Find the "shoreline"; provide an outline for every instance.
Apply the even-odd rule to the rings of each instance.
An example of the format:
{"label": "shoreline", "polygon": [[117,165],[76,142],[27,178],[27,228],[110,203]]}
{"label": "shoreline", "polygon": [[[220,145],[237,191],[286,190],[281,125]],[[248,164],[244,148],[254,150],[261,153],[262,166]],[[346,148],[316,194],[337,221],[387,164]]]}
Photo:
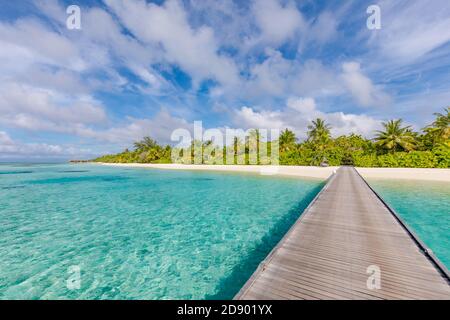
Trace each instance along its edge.
{"label": "shoreline", "polygon": [[208,171],[243,173],[249,173],[258,174],[264,176],[283,176],[308,178],[327,179],[338,167],[287,166],[277,166],[255,165],[199,165],[177,164],[150,164],[128,163],[96,163],[101,165],[122,167],[145,168],[155,169],[174,170]]}
{"label": "shoreline", "polygon": [[[339,167],[294,166],[275,166],[253,165],[199,165],[177,164],[151,164],[129,163],[110,163],[92,162],[100,165],[122,167],[147,168],[154,169],[177,170],[210,171],[246,173],[254,173],[266,176],[285,176],[326,179]],[[434,181],[450,182],[450,169],[430,168],[356,168],[359,173],[366,179],[380,179],[403,180]]]}
{"label": "shoreline", "polygon": [[431,181],[450,182],[450,169],[442,168],[356,168],[358,172],[362,175],[364,179],[383,179],[406,180]]}

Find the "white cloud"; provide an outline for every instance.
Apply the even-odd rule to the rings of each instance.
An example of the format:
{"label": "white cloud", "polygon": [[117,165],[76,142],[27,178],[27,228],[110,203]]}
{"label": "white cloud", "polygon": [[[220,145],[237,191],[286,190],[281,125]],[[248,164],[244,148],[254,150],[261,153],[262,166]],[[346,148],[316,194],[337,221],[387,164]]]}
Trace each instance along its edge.
{"label": "white cloud", "polygon": [[385,0],[378,3],[381,8],[382,29],[374,35],[369,38],[369,45],[374,48],[385,58],[387,57],[395,60],[396,64],[407,64],[429,53],[450,41],[450,8],[447,1],[431,0],[432,1],[412,0],[390,1]]}
{"label": "white cloud", "polygon": [[107,120],[106,112],[100,102],[87,95],[70,96],[53,90],[37,88],[22,84],[14,83],[5,83],[0,86],[0,111],[3,115],[0,119],[1,123],[30,130],[43,130],[63,132],[71,132],[73,128],[88,124],[102,123]]}
{"label": "white cloud", "polygon": [[328,11],[324,11],[324,12],[320,14],[314,22],[310,24],[307,34],[309,41],[314,41],[322,44],[332,40],[336,37],[337,33],[338,23],[336,16],[332,13]]}
{"label": "white cloud", "polygon": [[139,39],[145,43],[151,45],[160,44],[164,50],[164,57],[170,62],[178,65],[193,77],[194,81],[198,82],[206,79],[213,79],[225,85],[235,84],[238,80],[238,71],[233,61],[227,57],[218,53],[219,49],[212,29],[204,26],[195,30],[189,25],[187,13],[179,2],[174,0],[168,0],[161,6],[143,1],[118,1],[106,0],[107,5],[112,9],[126,27]]}
{"label": "white cloud", "polygon": [[32,86],[37,86],[40,88],[45,88],[62,93],[74,95],[77,94],[86,95],[93,89],[88,86],[92,84],[81,80],[79,73],[64,69],[59,69],[55,70],[52,68],[35,64],[28,67],[28,69],[21,72],[17,72],[13,78],[16,82]]}
{"label": "white cloud", "polygon": [[233,123],[239,127],[246,128],[285,129],[289,128],[295,132],[298,138],[305,138],[308,124],[317,118],[321,118],[332,125],[332,134],[336,136],[352,133],[361,134],[368,137],[372,136],[375,130],[379,128],[381,122],[366,115],[346,114],[342,112],[323,112],[317,109],[315,100],[311,98],[289,98],[284,109],[275,111],[265,110],[258,110],[248,107],[244,107],[233,111]]}
{"label": "white cloud", "polygon": [[[161,5],[136,0],[128,1],[119,1],[106,0],[107,5],[121,20],[123,27],[106,11],[99,8],[83,8],[82,33],[70,33],[65,29],[64,8],[56,1],[38,2],[38,6],[44,14],[59,23],[57,33],[33,19],[21,19],[12,24],[1,24],[0,41],[5,41],[5,50],[0,55],[6,63],[0,66],[3,75],[16,81],[57,91],[86,94],[90,90],[102,89],[112,90],[116,87],[124,87],[153,95],[172,95],[177,89],[152,67],[153,63],[166,66],[174,62],[194,78],[194,86],[206,79],[215,79],[221,84],[211,90],[213,98],[240,98],[261,100],[297,95],[307,96],[338,95],[344,92],[337,71],[319,61],[284,58],[280,51],[266,48],[266,59],[259,63],[250,63],[249,69],[238,61],[243,58],[238,54],[236,64],[231,58],[219,53],[221,48],[212,28],[201,24],[195,28],[191,26],[192,17],[183,4],[175,0],[170,0]],[[260,27],[261,35],[256,36],[257,42],[266,37],[273,40],[287,39],[300,29],[308,29],[317,41],[322,42],[333,37],[337,27],[337,19],[328,10],[306,25],[294,2],[256,1],[249,9],[256,15],[250,19]],[[355,75],[345,75],[350,89],[359,102],[370,103],[382,95],[361,93],[352,79]],[[125,67],[147,84],[130,83],[115,70],[120,65]],[[224,10],[227,15],[237,13],[236,6],[208,4],[218,10]],[[239,70],[249,75],[249,80],[239,77]],[[35,45],[36,39],[44,39],[43,45]],[[102,71],[102,78],[96,78],[95,71]],[[246,43],[245,36],[249,30],[242,30],[244,37],[242,45]],[[125,32],[124,27],[131,31],[137,39]],[[60,69],[53,70],[47,67],[49,63]],[[367,83],[362,83],[363,89],[367,89]],[[251,29],[250,24],[240,24]],[[241,13],[238,19],[245,19]],[[34,38],[29,40],[28,32]]]}
{"label": "white cloud", "polygon": [[[79,50],[82,46],[76,41],[65,36],[63,32],[58,33],[36,20],[28,18],[18,20],[12,23],[6,23],[0,22],[0,45],[2,49],[0,53],[0,81],[4,83],[8,82],[25,83],[32,86],[74,94],[81,93],[85,94],[97,87],[92,81],[90,73],[92,68],[98,68],[105,63],[95,57],[100,50],[91,46],[83,46],[85,50]],[[103,77],[104,83],[109,81]]]}
{"label": "white cloud", "polygon": [[[71,135],[124,145],[130,144],[134,141],[148,135],[162,143],[169,143],[172,131],[177,128],[189,128],[190,126],[184,119],[171,116],[168,111],[162,110],[152,118],[137,119],[133,118],[126,119],[123,124],[112,125],[102,104],[88,95],[68,96],[52,90],[37,88],[21,84],[11,83],[0,86],[0,123],[8,126],[31,131],[62,133]],[[2,141],[6,142],[6,136],[0,136]]]}
{"label": "white cloud", "polygon": [[0,159],[10,159],[26,157],[29,159],[34,158],[63,157],[63,158],[72,157],[85,157],[91,155],[91,150],[87,149],[81,149],[70,146],[65,146],[43,143],[25,143],[18,141],[14,141],[5,131],[0,131]]}
{"label": "white cloud", "polygon": [[255,16],[257,26],[261,29],[261,38],[263,42],[268,42],[278,44],[282,43],[292,37],[302,28],[304,28],[304,21],[302,15],[297,9],[294,3],[289,1],[284,7],[278,0],[263,0],[259,1],[254,1],[253,12]]}
{"label": "white cloud", "polygon": [[59,4],[58,0],[35,0],[34,3],[37,8],[48,16],[48,18],[52,19],[52,20],[57,22],[63,26],[66,22],[67,16],[65,8]]}
{"label": "white cloud", "polygon": [[2,46],[6,46],[14,52],[4,51],[2,55],[8,55],[10,59],[14,57],[11,53],[19,53],[20,57],[16,57],[18,63],[21,63],[23,58],[25,62],[36,62],[48,64],[59,67],[64,67],[76,71],[81,71],[85,69],[86,65],[85,61],[81,58],[79,50],[70,40],[63,36],[50,30],[37,20],[29,19],[16,20],[13,24],[3,23],[0,22],[0,42]]}
{"label": "white cloud", "polygon": [[247,128],[255,128],[280,129],[284,126],[284,122],[280,111],[272,111],[268,110],[256,111],[249,107],[244,106],[240,109],[235,111],[233,115],[233,119],[234,123],[240,126]]}
{"label": "white cloud", "polygon": [[345,91],[339,78],[338,72],[329,66],[327,66],[318,60],[308,60],[295,71],[295,68],[291,79],[288,79],[291,87],[290,92],[292,94],[304,96],[325,96],[332,95],[336,96],[340,95]]}
{"label": "white cloud", "polygon": [[378,87],[374,85],[370,79],[362,73],[359,62],[347,62],[342,65],[343,73],[342,78],[347,88],[359,104],[366,107],[371,106],[377,107],[382,106],[386,106],[390,101],[390,97],[385,93]]}
{"label": "white cloud", "polygon": [[[334,132],[369,132],[376,122],[368,116],[336,112],[325,113],[318,110],[316,101],[336,101],[349,109],[389,105],[391,98],[377,80],[395,81],[388,91],[395,96],[396,107],[386,116],[417,118],[430,117],[435,108],[440,108],[449,91],[441,67],[449,61],[448,48],[450,24],[450,9],[440,1],[382,1],[382,29],[374,32],[365,29],[353,43],[346,32],[339,34],[339,24],[352,25],[363,17],[351,18],[349,9],[357,6],[352,4],[317,6],[321,11],[306,20],[299,9],[311,5],[287,0],[254,1],[245,5],[232,1],[170,0],[156,4],[141,0],[105,0],[107,8],[82,6],[82,31],[68,31],[65,27],[66,12],[62,1],[35,0],[41,12],[33,16],[0,22],[0,123],[8,127],[65,134],[106,142],[129,143],[148,134],[166,143],[173,127],[189,126],[184,119],[171,116],[168,111],[162,111],[153,118],[140,119],[123,117],[118,124],[110,118],[107,104],[93,98],[98,91],[118,93],[122,90],[138,92],[140,99],[175,108],[178,115],[187,110],[183,116],[192,118],[192,114],[206,115],[212,111],[225,113],[225,106],[239,102],[248,106],[233,111],[233,121],[251,126],[281,127],[290,126],[303,135],[308,121],[320,115],[335,125]],[[413,95],[402,89],[402,80],[422,71],[430,89]],[[347,47],[362,46],[355,50],[345,51],[345,57],[351,61],[342,64],[342,54],[332,58],[324,45],[337,40],[349,42]],[[194,86],[187,90],[170,74],[176,66],[191,76]],[[312,97],[291,100],[280,110],[250,106],[266,106],[290,96]],[[213,79],[219,83],[207,93],[197,91],[202,80]],[[425,75],[425,71],[438,69],[438,75]],[[317,59],[308,59],[311,47]],[[359,41],[368,37],[368,47]],[[351,96],[356,103],[348,103]]]}
{"label": "white cloud", "polygon": [[170,138],[173,130],[180,128],[191,130],[192,125],[182,118],[174,117],[165,110],[162,110],[152,118],[139,119],[129,118],[126,124],[114,127],[104,130],[95,130],[84,127],[79,128],[76,133],[83,137],[92,138],[100,141],[104,141],[124,145],[128,145],[146,136],[149,136],[161,143],[171,143]]}
{"label": "white cloud", "polygon": [[[122,28],[118,22],[114,20],[110,14],[103,10],[98,8],[91,8],[83,11],[83,28],[85,37],[83,40],[83,46],[87,42],[90,47],[97,48],[97,52],[105,51],[104,55],[107,56],[107,60],[112,61],[116,58],[122,64],[142,80],[148,85],[147,89],[155,95],[170,89],[170,84],[158,73],[152,68],[151,64],[164,62],[162,49],[156,43],[146,44],[144,45],[132,37],[124,34]],[[113,68],[110,64],[109,68]]]}
{"label": "white cloud", "polygon": [[[58,72],[76,71],[78,76],[90,90],[103,89],[114,90],[128,84],[125,78],[121,77],[116,70],[123,65],[144,81],[148,85],[144,88],[148,93],[157,94],[170,89],[169,83],[152,69],[152,64],[163,62],[162,50],[156,45],[142,44],[131,36],[124,33],[121,26],[109,13],[102,9],[94,7],[90,8],[82,8],[82,31],[68,31],[65,26],[66,13],[64,8],[56,1],[38,1],[37,6],[41,12],[52,20],[52,29],[40,22],[29,18],[19,20],[12,24],[0,24],[0,42],[4,45],[6,50],[0,53],[0,58],[8,63],[0,65],[0,69],[10,76],[22,75],[28,73],[30,68],[37,69],[37,65],[41,70],[48,65],[59,68]],[[39,83],[39,79],[35,79],[30,73],[28,83]]]}
{"label": "white cloud", "polygon": [[284,94],[287,89],[288,82],[293,70],[291,62],[283,58],[280,52],[272,50],[266,50],[267,58],[261,63],[253,66],[250,71],[251,76],[250,81],[248,84],[252,90],[250,93],[258,94],[263,92],[267,95],[272,96],[279,96]]}
{"label": "white cloud", "polygon": [[240,87],[225,93],[229,96],[239,96],[250,100],[259,102],[269,100],[275,97],[284,97],[292,95],[305,96],[319,96],[340,95],[346,91],[339,76],[339,71],[325,65],[317,60],[310,60],[302,61],[285,59],[278,50],[266,49],[266,57],[261,63],[253,65],[250,69],[249,74],[249,79],[242,83]]}
{"label": "white cloud", "polygon": [[302,98],[292,99],[292,98],[287,101],[287,105],[288,107],[301,113],[302,114],[312,114],[316,112],[316,104],[314,99],[310,98]]}
{"label": "white cloud", "polygon": [[253,24],[255,23],[253,15],[249,12],[247,7],[243,6],[237,1],[198,0],[191,0],[188,2],[183,2],[188,5],[189,18],[191,25],[195,28],[206,25],[214,30],[214,35],[219,44],[228,47],[239,48],[239,54],[246,51],[246,44],[242,40],[251,36],[255,32]]}

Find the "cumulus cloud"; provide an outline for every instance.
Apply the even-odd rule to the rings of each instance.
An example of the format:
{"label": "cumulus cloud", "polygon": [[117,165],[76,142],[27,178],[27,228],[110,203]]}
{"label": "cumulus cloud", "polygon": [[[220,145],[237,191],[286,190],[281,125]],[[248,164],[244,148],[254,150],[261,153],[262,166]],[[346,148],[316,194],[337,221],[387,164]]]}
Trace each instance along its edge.
{"label": "cumulus cloud", "polygon": [[233,123],[239,127],[248,128],[283,129],[288,128],[294,131],[298,137],[305,138],[308,124],[317,118],[321,118],[332,125],[332,134],[336,136],[352,133],[361,134],[367,137],[372,137],[374,130],[378,129],[380,122],[377,120],[365,115],[349,114],[341,112],[323,112],[317,109],[315,100],[311,98],[289,98],[285,107],[280,110],[273,111],[265,110],[259,110],[249,107],[243,107],[233,111]]}
{"label": "cumulus cloud", "polygon": [[[106,89],[110,91],[121,89],[126,85],[131,88],[153,94],[159,94],[170,91],[172,87],[160,74],[153,69],[152,65],[164,62],[163,52],[157,44],[143,44],[125,32],[119,22],[112,17],[106,10],[98,7],[82,8],[82,32],[75,32],[67,30],[65,24],[67,15],[64,8],[60,2],[53,0],[51,1],[37,1],[36,5],[40,12],[51,20],[51,27],[47,25],[41,20],[26,18],[20,19],[12,23],[0,23],[0,42],[5,49],[0,54],[2,60],[8,62],[1,66],[3,75],[13,77],[28,75],[28,82],[39,84],[39,78],[29,72],[29,68],[33,69],[35,74],[38,68],[48,73],[47,78],[53,75],[55,79],[46,79],[54,83],[58,81],[63,71],[66,75],[64,80],[76,81],[85,83],[84,90]],[[141,85],[129,85],[128,79],[120,75],[117,70],[124,67],[133,73],[145,83],[145,87]],[[48,66],[59,69],[50,71]],[[67,79],[69,74],[73,79]],[[79,88],[73,87],[74,91]]]}
{"label": "cumulus cloud", "polygon": [[374,85],[370,79],[365,75],[363,74],[359,62],[347,62],[342,65],[343,73],[342,78],[347,88],[352,95],[359,104],[366,107],[371,106],[377,107],[381,106],[385,106],[390,102],[390,97],[385,93],[378,87]]}
{"label": "cumulus cloud", "polygon": [[226,94],[231,96],[235,95],[239,95],[250,100],[267,100],[276,97],[284,97],[292,95],[307,96],[316,96],[337,95],[342,94],[345,90],[339,77],[339,72],[317,60],[308,60],[304,61],[290,60],[283,57],[280,51],[267,49],[265,53],[265,58],[261,63],[253,65],[250,69],[249,74],[249,79],[238,88]]}
{"label": "cumulus cloud", "polygon": [[119,1],[105,0],[108,5],[121,20],[124,25],[139,39],[146,44],[158,44],[162,46],[167,60],[178,65],[192,76],[196,82],[208,79],[213,79],[225,85],[235,84],[238,79],[238,69],[232,60],[218,52],[219,48],[212,29],[204,26],[193,30],[188,21],[188,17],[183,7],[178,1],[168,0],[162,6],[144,1]]}
{"label": "cumulus cloud", "polygon": [[[171,86],[151,65],[164,62],[163,52],[157,43],[149,43],[143,44],[131,36],[124,34],[121,26],[109,13],[102,9],[96,8],[93,8],[83,11],[83,34],[82,45],[87,45],[92,48],[101,53],[103,49],[106,61],[117,61],[147,84],[147,93],[158,94],[171,90]],[[114,68],[109,62],[107,68]]]}
{"label": "cumulus cloud", "polygon": [[244,106],[240,109],[234,111],[233,118],[234,123],[240,127],[251,128],[281,129],[285,125],[281,115],[280,111],[271,111],[267,110],[257,111],[249,107]]}
{"label": "cumulus cloud", "polygon": [[325,43],[332,40],[336,37],[339,23],[335,15],[328,11],[324,11],[324,12],[320,14],[314,22],[310,24],[307,32],[308,40],[311,41],[317,42],[321,44]]}
{"label": "cumulus cloud", "polygon": [[100,123],[106,121],[107,117],[103,105],[88,95],[81,95],[76,97],[65,95],[53,90],[43,89],[15,83],[0,84],[0,111],[3,115],[0,119],[1,123],[30,130],[43,130],[67,132],[71,130],[71,128],[87,124]]}
{"label": "cumulus cloud", "polygon": [[251,88],[253,92],[258,91],[265,92],[266,94],[271,96],[276,95],[282,95],[287,90],[286,86],[289,80],[287,79],[291,76],[292,68],[291,62],[283,58],[280,52],[272,50],[267,50],[266,53],[268,57],[261,63],[253,66],[250,71],[251,76],[248,85]]}
{"label": "cumulus cloud", "polygon": [[[11,50],[3,51],[2,55],[8,55],[10,59],[16,58],[18,62],[38,62],[71,69],[77,71],[83,71],[86,67],[86,62],[81,58],[79,50],[70,40],[63,36],[50,30],[37,20],[29,19],[20,19],[11,24],[0,22],[0,42],[2,46],[7,46]],[[17,53],[21,55],[16,57],[10,53]]]}
{"label": "cumulus cloud", "polygon": [[[441,106],[448,93],[447,78],[441,67],[449,62],[448,45],[450,39],[449,8],[442,5],[443,1],[433,0],[425,4],[420,0],[382,1],[382,30],[370,32],[365,28],[357,37],[353,37],[354,25],[362,19],[348,16],[357,5],[352,2],[325,6],[288,0],[253,1],[247,4],[231,1],[192,0],[188,1],[172,0],[157,3],[141,0],[104,0],[102,4],[82,6],[82,31],[68,31],[65,26],[66,13],[63,0],[35,0],[38,13],[17,18],[9,17],[0,21],[0,122],[3,127],[69,135],[106,143],[126,144],[147,134],[167,143],[173,128],[189,127],[185,120],[171,115],[184,113],[185,118],[210,117],[213,112],[226,114],[230,109],[234,123],[252,127],[292,127],[302,136],[308,121],[319,115],[333,124],[335,134],[353,131],[368,134],[377,123],[374,119],[357,113],[363,108],[384,106],[395,100],[397,106],[387,116],[418,118],[433,113],[429,105]],[[425,90],[414,94],[404,93],[398,74],[408,77],[408,86],[411,74],[440,67],[440,74],[428,83],[423,83]],[[315,102],[324,100],[343,105],[348,112],[321,112]],[[124,105],[108,104],[110,97],[127,98],[122,93],[136,95]],[[340,54],[335,55],[341,46],[329,47],[336,39],[346,41],[345,64]],[[290,96],[311,97],[302,99],[291,99],[281,108],[266,107]],[[380,79],[389,86],[389,80],[396,80],[388,92],[380,84]],[[247,106],[237,110],[227,107],[238,103]],[[128,117],[130,107],[139,117]],[[154,106],[167,108],[158,113]],[[144,115],[146,109],[156,116]],[[7,138],[4,134],[1,138],[5,146]],[[145,110],[137,110],[140,105],[145,105]]]}
{"label": "cumulus cloud", "polygon": [[192,130],[192,125],[182,118],[174,117],[166,110],[162,110],[152,118],[139,119],[129,118],[126,124],[114,127],[104,130],[95,130],[87,128],[81,128],[77,133],[84,137],[93,138],[97,140],[115,143],[125,145],[130,144],[146,136],[150,136],[158,141],[157,142],[171,144],[170,138],[173,131],[180,128],[183,129]]}
{"label": "cumulus cloud", "polygon": [[316,111],[316,103],[314,99],[312,98],[300,98],[294,99],[296,98],[292,98],[287,101],[287,105],[289,108],[299,112],[301,114],[311,114],[313,115]]}
{"label": "cumulus cloud", "polygon": [[25,143],[18,141],[14,141],[5,131],[0,131],[0,159],[12,159],[24,157],[31,159],[55,157],[57,158],[78,157],[85,157],[91,155],[91,150],[87,149],[81,149],[70,146],[65,146],[43,143]]}
{"label": "cumulus cloud", "polygon": [[[189,124],[182,118],[173,117],[167,110],[161,110],[152,118],[146,118],[138,119],[129,117],[121,124],[112,124],[109,119],[102,104],[90,96],[79,95],[75,96],[62,95],[54,91],[13,83],[0,86],[0,111],[2,115],[0,123],[8,126],[31,131],[40,131],[69,134],[97,140],[125,145],[149,135],[163,143],[169,143],[172,131],[177,128],[189,128]],[[3,142],[7,141],[5,136],[0,136]]]}
{"label": "cumulus cloud", "polygon": [[450,8],[446,1],[434,0],[430,1],[412,0],[390,1],[385,0],[378,3],[382,11],[382,31],[369,38],[369,45],[374,48],[385,58],[389,58],[394,59],[396,63],[403,65],[414,61],[420,58],[450,41]]}
{"label": "cumulus cloud", "polygon": [[297,9],[294,3],[290,1],[284,6],[277,0],[264,0],[262,1],[255,1],[253,7],[253,12],[255,16],[257,26],[260,28],[262,41],[271,43],[280,44],[292,37],[297,32],[302,28],[304,28],[305,23],[302,14]]}
{"label": "cumulus cloud", "polygon": [[[257,46],[261,41],[274,46],[289,39],[298,31],[304,30],[314,41],[325,42],[334,36],[338,23],[336,17],[327,10],[310,22],[306,22],[293,2],[281,2],[277,0],[259,1],[253,3],[249,9],[252,14],[247,24],[233,23],[245,30],[236,30],[242,38],[231,43],[240,47],[236,55],[232,58],[224,54],[223,46],[228,41],[215,35],[228,27],[225,21],[245,19],[245,15],[234,5],[202,3],[204,10],[214,8],[214,18],[220,14],[227,16],[215,30],[213,20],[208,25],[197,23],[185,4],[175,0],[170,0],[160,5],[139,0],[121,1],[106,0],[107,7],[120,19],[116,21],[109,12],[100,8],[83,8],[83,33],[70,33],[65,28],[65,15],[63,6],[57,1],[37,2],[41,12],[58,23],[56,32],[39,21],[27,18],[10,23],[0,23],[0,41],[4,42],[6,50],[0,53],[0,57],[10,62],[0,67],[3,74],[29,84],[77,93],[104,88],[112,91],[114,86],[131,88],[146,94],[159,95],[163,93],[169,96],[176,89],[162,74],[154,69],[154,65],[175,64],[189,74],[197,86],[202,80],[212,79],[218,81],[218,86],[210,90],[214,98],[235,97],[248,99],[281,98],[291,95],[339,95],[343,91],[336,71],[317,60],[286,59],[279,50],[268,47],[265,52],[266,58],[262,61],[243,63],[241,54],[247,52],[245,48],[250,42]],[[124,66],[145,83],[145,87],[122,76],[115,69],[120,66]],[[260,33],[252,34],[252,22]],[[95,71],[102,71],[101,79],[97,78]],[[48,69],[47,64],[60,68],[56,70]],[[191,7],[198,8],[202,6],[194,2]],[[368,99],[358,99],[366,104]],[[36,39],[43,39],[39,44]],[[233,18],[238,13],[238,19]]]}

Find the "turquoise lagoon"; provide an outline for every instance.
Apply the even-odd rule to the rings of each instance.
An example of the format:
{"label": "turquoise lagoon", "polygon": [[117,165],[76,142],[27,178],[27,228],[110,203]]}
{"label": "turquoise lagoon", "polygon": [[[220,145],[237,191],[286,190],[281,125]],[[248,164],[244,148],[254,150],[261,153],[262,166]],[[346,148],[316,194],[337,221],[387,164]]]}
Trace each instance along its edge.
{"label": "turquoise lagoon", "polygon": [[[94,165],[43,164],[39,165],[10,164],[0,166],[0,299],[231,299],[323,186],[322,180],[265,177],[256,175],[123,168]],[[67,284],[77,276],[76,267],[80,269],[80,289],[68,289]]]}
{"label": "turquoise lagoon", "polygon": [[405,180],[368,180],[370,184],[383,198],[401,217],[406,223],[433,252],[446,267],[450,270],[450,184],[446,182],[413,181]]}
{"label": "turquoise lagoon", "polygon": [[[322,180],[267,177],[257,175],[107,167],[98,165],[34,164],[2,164],[0,170],[0,299],[231,299],[323,186]],[[450,267],[450,191],[448,183],[383,180],[370,180],[371,184],[446,265]],[[74,277],[73,266],[80,269],[80,289],[68,289],[67,284]]]}

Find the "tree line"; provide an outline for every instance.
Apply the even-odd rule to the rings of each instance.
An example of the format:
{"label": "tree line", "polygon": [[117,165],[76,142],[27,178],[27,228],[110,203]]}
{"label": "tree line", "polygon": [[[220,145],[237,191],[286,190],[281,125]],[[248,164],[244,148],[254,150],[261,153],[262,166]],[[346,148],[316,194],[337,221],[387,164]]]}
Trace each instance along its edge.
{"label": "tree line", "polygon": [[[322,119],[316,119],[308,126],[305,140],[299,142],[293,130],[287,129],[283,130],[278,138],[279,148],[279,159],[281,165],[329,165],[333,166],[346,165],[353,165],[361,167],[413,167],[450,168],[450,107],[446,107],[442,113],[435,113],[435,120],[419,132],[414,131],[410,126],[405,126],[401,119],[382,122],[382,130],[376,131],[373,139],[368,139],[360,135],[352,134],[335,137],[331,135],[331,126]],[[127,149],[119,154],[101,156],[93,161],[101,162],[138,163],[170,163],[172,150],[170,145],[162,146],[148,136],[134,143],[132,150]],[[249,163],[248,151],[249,153],[248,141],[241,141],[236,138],[234,142],[235,159],[238,155],[239,150],[243,150],[245,158],[245,163]],[[202,151],[211,145],[212,141],[193,141],[190,148],[180,151],[191,154],[186,163],[192,163],[194,144],[201,144]],[[259,133],[257,129],[253,133],[259,143],[259,148],[265,147],[269,150],[271,142],[260,141]],[[258,163],[265,164],[264,159],[258,159]],[[242,144],[242,148],[237,147]]]}

